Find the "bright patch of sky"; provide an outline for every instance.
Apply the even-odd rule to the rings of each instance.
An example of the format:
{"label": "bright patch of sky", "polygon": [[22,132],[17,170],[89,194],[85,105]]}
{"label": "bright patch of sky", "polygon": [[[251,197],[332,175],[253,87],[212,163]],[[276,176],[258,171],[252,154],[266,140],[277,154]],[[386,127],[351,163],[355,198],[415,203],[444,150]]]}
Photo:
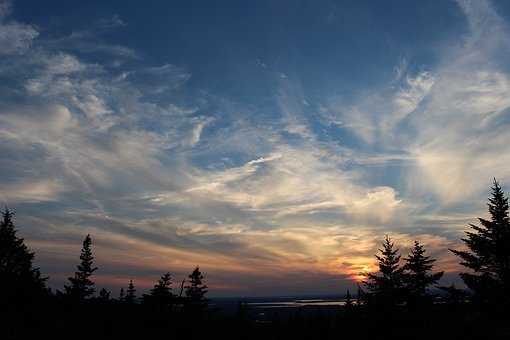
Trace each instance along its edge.
{"label": "bright patch of sky", "polygon": [[118,287],[133,279],[141,289],[150,287],[162,272],[172,271],[178,280],[199,263],[215,295],[256,295],[340,293],[354,286],[360,272],[375,269],[373,256],[385,234],[392,235],[405,253],[415,238],[423,242],[447,274],[444,283],[455,280],[456,261],[446,249],[457,246],[466,224],[485,214],[485,200],[493,176],[510,187],[510,131],[509,5],[504,1],[254,1],[147,1],[58,1],[0,0],[0,201],[16,210],[20,233],[37,253],[37,260],[43,271],[51,276],[50,284],[59,288],[74,269],[82,237],[90,232],[95,242],[99,286]]}

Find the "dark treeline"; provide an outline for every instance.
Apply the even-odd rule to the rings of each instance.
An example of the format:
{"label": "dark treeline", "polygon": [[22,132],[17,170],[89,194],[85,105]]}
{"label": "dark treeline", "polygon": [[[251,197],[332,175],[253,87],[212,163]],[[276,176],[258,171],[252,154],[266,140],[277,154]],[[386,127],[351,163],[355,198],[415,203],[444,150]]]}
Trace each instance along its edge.
{"label": "dark treeline", "polygon": [[403,257],[390,237],[386,237],[376,257],[379,271],[366,274],[354,296],[347,292],[344,306],[309,309],[300,308],[285,314],[275,311],[262,317],[240,301],[236,313],[224,313],[206,297],[207,287],[199,267],[195,268],[189,276],[175,285],[170,272],[164,273],[147,294],[137,295],[136,282],[130,280],[115,296],[104,288],[98,289],[94,281],[95,265],[90,234],[85,237],[76,271],[69,279],[63,290],[51,291],[47,286],[47,278],[33,265],[34,255],[17,234],[13,212],[7,209],[3,212],[0,227],[0,301],[3,313],[0,319],[0,339],[23,339],[31,337],[78,339],[143,339],[152,337],[194,339],[216,338],[225,339],[504,339],[510,338],[510,225],[508,199],[498,182],[494,181],[488,204],[490,219],[479,218],[479,224],[472,224],[462,241],[465,247],[460,250],[450,249],[466,270],[459,275],[467,288],[461,289],[454,286],[437,286],[444,272],[434,271],[434,261],[420,242],[415,241],[410,253]]}

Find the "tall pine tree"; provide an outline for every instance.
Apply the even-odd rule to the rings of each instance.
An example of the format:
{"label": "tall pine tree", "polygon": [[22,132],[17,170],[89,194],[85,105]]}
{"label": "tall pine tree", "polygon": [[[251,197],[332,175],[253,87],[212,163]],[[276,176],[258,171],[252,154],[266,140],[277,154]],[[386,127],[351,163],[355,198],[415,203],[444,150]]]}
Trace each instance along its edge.
{"label": "tall pine tree", "polygon": [[172,292],[172,287],[171,289],[172,281],[171,274],[167,272],[162,276],[150,291],[150,294],[144,294],[143,299],[145,303],[152,305],[157,308],[161,310],[167,308],[171,306],[175,298]]}
{"label": "tall pine tree", "polygon": [[410,254],[404,259],[405,263],[403,267],[403,276],[409,305],[417,305],[424,301],[427,295],[427,288],[435,284],[440,280],[444,273],[440,272],[432,273],[433,264],[436,260],[425,255],[426,251],[423,246],[416,240]]}
{"label": "tall pine tree", "polygon": [[358,284],[357,290],[356,301],[356,305],[358,306],[362,306],[365,301],[364,296],[364,292],[360,285]]}
{"label": "tall pine tree", "polygon": [[119,294],[119,300],[120,302],[124,302],[125,300],[125,293],[124,288],[121,288]]}
{"label": "tall pine tree", "polygon": [[168,297],[172,296],[172,294],[171,289],[172,291],[171,285],[172,283],[171,274],[167,272],[160,278],[154,287],[150,292],[151,296],[158,297]]}
{"label": "tall pine tree", "polygon": [[65,287],[66,293],[75,300],[83,300],[94,294],[95,290],[95,283],[89,279],[98,268],[93,266],[93,258],[91,247],[92,241],[89,233],[84,239],[80,257],[81,263],[77,267],[74,277],[69,277],[70,285]]}
{"label": "tall pine tree", "polygon": [[345,297],[345,302],[344,307],[347,312],[348,312],[352,311],[354,304],[349,290],[347,290]]}
{"label": "tall pine tree", "polygon": [[207,292],[207,286],[203,283],[204,277],[200,271],[198,265],[188,277],[189,279],[189,284],[186,288],[186,296],[190,305],[196,308],[201,309],[206,307],[208,303],[204,296]]}
{"label": "tall pine tree", "polygon": [[111,293],[107,290],[104,288],[102,288],[99,292],[99,300],[103,302],[109,302],[110,300]]}
{"label": "tall pine tree", "polygon": [[386,236],[382,249],[379,249],[380,255],[375,255],[378,261],[379,273],[366,273],[366,278],[362,283],[366,289],[365,298],[368,303],[383,308],[391,308],[400,302],[403,296],[403,287],[402,274],[403,270],[400,266],[400,255],[398,255],[399,250],[394,248],[394,244],[388,236]]}
{"label": "tall pine tree", "polygon": [[474,293],[478,301],[496,304],[510,304],[510,224],[508,200],[498,182],[494,179],[492,190],[492,195],[489,199],[488,208],[490,215],[490,220],[479,218],[480,225],[470,224],[472,231],[466,232],[466,237],[462,239],[469,250],[450,250],[461,259],[461,264],[471,271],[459,274],[464,282]]}
{"label": "tall pine tree", "polygon": [[132,304],[136,303],[137,298],[136,297],[136,290],[132,279],[131,281],[130,279],[124,300],[127,303]]}
{"label": "tall pine tree", "polygon": [[2,293],[0,300],[5,302],[5,305],[18,304],[29,301],[47,292],[46,285],[47,278],[42,278],[39,269],[33,266],[34,253],[30,251],[24,243],[24,239],[17,236],[13,220],[14,216],[13,212],[6,208],[2,213],[2,218],[0,222],[0,290]]}

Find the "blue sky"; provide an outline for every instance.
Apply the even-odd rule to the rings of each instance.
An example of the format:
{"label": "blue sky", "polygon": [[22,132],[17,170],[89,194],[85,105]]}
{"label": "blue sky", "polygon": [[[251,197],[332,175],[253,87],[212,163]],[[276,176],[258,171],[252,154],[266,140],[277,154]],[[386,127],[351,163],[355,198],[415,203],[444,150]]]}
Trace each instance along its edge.
{"label": "blue sky", "polygon": [[414,239],[422,241],[447,273],[443,283],[455,282],[458,265],[446,249],[460,246],[459,240],[468,223],[485,214],[485,202],[493,176],[506,185],[510,182],[508,171],[510,132],[509,5],[503,1],[253,1],[145,1],[142,8],[137,1],[0,1],[0,202],[16,210],[20,233],[37,253],[37,262],[57,289],[74,270],[82,238],[90,232],[95,242],[98,285],[117,290],[133,278],[141,290],[150,287],[160,274],[170,270],[178,281],[197,264],[202,266],[214,295],[260,295],[341,293],[354,286],[360,272],[375,269],[373,256],[385,234],[392,236],[405,254]]}

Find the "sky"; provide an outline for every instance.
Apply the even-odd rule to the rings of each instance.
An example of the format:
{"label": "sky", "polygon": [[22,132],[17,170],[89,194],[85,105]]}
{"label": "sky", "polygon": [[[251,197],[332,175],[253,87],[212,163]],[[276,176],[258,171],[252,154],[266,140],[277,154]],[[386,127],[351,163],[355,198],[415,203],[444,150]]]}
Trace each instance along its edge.
{"label": "sky", "polygon": [[16,211],[16,228],[36,255],[35,261],[53,288],[61,289],[75,270],[83,237],[91,233],[96,266],[95,285],[112,289],[114,295],[132,279],[140,292],[151,287],[164,272],[171,272],[177,284],[199,264],[206,277],[211,296],[247,296],[341,294],[357,286],[361,272],[376,270],[375,255],[385,235],[392,237],[404,256],[415,239],[423,243],[445,273],[442,285],[458,281],[459,262],[447,249],[461,247],[463,233],[478,216],[487,216],[486,203],[492,179],[496,177],[507,191],[510,186],[510,58],[510,4],[505,1],[322,1],[312,0],[249,1],[85,0],[0,0],[0,203]]}

